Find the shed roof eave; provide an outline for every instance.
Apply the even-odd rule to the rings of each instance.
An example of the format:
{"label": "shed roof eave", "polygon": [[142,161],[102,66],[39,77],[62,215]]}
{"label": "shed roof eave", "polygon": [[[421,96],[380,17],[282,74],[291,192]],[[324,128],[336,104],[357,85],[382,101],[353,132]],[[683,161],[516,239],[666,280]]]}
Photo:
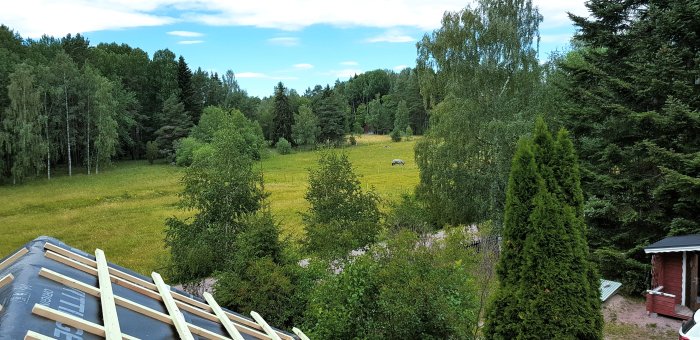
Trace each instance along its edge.
{"label": "shed roof eave", "polygon": [[700,251],[700,245],[696,246],[692,246],[674,247],[649,248],[644,249],[645,253],[649,254],[658,253],[678,252],[693,251]]}

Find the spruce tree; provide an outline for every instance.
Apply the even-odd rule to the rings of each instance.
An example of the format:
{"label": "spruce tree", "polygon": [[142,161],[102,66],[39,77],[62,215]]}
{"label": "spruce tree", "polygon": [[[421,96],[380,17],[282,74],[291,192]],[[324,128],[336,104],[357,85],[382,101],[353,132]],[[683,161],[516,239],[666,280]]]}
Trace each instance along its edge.
{"label": "spruce tree", "polygon": [[286,89],[280,81],[275,88],[273,112],[273,128],[271,137],[273,142],[277,142],[281,137],[289,141],[293,141],[292,132],[292,127],[294,124],[294,119],[292,110],[289,99],[286,93]]}
{"label": "spruce tree", "polygon": [[505,221],[503,232],[503,249],[497,272],[500,284],[487,316],[485,334],[487,338],[500,339],[519,337],[597,339],[602,337],[602,317],[600,312],[599,287],[599,278],[593,262],[589,258],[585,227],[582,214],[583,202],[580,184],[578,165],[572,144],[566,131],[560,131],[555,141],[544,122],[541,118],[537,121],[533,138],[521,140],[512,165],[506,199]]}
{"label": "spruce tree", "polygon": [[328,86],[322,91],[322,96],[317,107],[316,113],[320,129],[318,136],[318,142],[331,142],[337,144],[343,141],[344,131],[345,119],[341,104],[336,96]]}
{"label": "spruce tree", "polygon": [[160,128],[155,132],[156,140],[162,153],[166,155],[166,159],[174,156],[175,148],[174,142],[187,136],[192,125],[190,118],[185,110],[182,102],[179,102],[178,97],[173,94],[165,101],[159,120],[160,122]]}
{"label": "spruce tree", "polygon": [[581,160],[583,188],[586,194],[587,223],[591,226],[590,241],[601,257],[602,273],[608,278],[622,280],[624,289],[637,292],[646,289],[649,270],[643,246],[670,235],[692,234],[700,232],[700,166],[696,155],[700,147],[700,81],[699,64],[700,42],[698,38],[700,15],[697,1],[622,1],[592,0],[586,3],[589,11],[587,16],[571,16],[580,33],[576,35],[578,48],[561,60],[560,65],[565,72],[561,86],[569,100],[562,117],[564,126],[571,131]]}
{"label": "spruce tree", "polygon": [[177,80],[179,89],[179,100],[183,103],[185,111],[189,113],[192,123],[197,124],[201,115],[202,108],[200,103],[197,102],[194,89],[192,83],[192,72],[185,61],[184,57],[180,56],[178,62]]}

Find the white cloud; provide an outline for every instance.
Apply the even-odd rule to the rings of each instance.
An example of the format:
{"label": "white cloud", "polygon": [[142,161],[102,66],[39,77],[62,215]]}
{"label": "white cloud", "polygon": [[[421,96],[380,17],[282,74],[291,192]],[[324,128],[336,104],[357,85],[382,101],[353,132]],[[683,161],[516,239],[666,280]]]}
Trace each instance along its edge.
{"label": "white cloud", "polygon": [[205,42],[202,40],[181,40],[183,41],[179,41],[176,43],[181,44],[189,45],[192,44],[199,44]]}
{"label": "white cloud", "polygon": [[296,69],[305,70],[306,70],[314,68],[314,65],[306,63],[299,63],[301,64],[296,64],[292,66]]}
{"label": "white cloud", "polygon": [[277,37],[275,38],[271,38],[267,40],[270,44],[290,47],[299,45],[300,40],[296,37]]}
{"label": "white cloud", "polygon": [[297,30],[316,24],[327,24],[344,27],[353,26],[362,26],[387,28],[399,26],[410,26],[425,29],[431,29],[439,27],[441,18],[445,10],[458,10],[464,6],[464,0],[441,0],[428,2],[421,0],[393,0],[389,1],[359,0],[343,2],[319,0],[259,1],[201,0],[201,5],[207,13],[191,13],[187,19],[211,25],[239,25],[288,30]]}
{"label": "white cloud", "polygon": [[119,0],[105,1],[67,0],[63,1],[43,0],[24,0],[20,1],[4,1],[0,13],[0,22],[19,32],[24,37],[37,38],[44,34],[55,36],[64,36],[69,33],[82,33],[95,31],[150,26],[159,26],[176,22],[175,18],[147,13],[155,8],[142,4],[138,1]]}
{"label": "white cloud", "polygon": [[403,33],[401,30],[394,29],[390,29],[379,35],[365,40],[370,43],[388,42],[389,43],[398,43],[415,42],[416,39]]}
{"label": "white cloud", "polygon": [[[4,1],[0,13],[0,22],[15,29],[24,36],[37,37],[43,34],[62,36],[68,33],[86,32],[148,26],[157,26],[181,22],[191,22],[215,25],[249,26],[290,30],[298,30],[312,25],[327,24],[339,27],[372,27],[389,29],[399,27],[429,31],[440,27],[444,11],[458,11],[475,0],[390,0],[386,1],[360,0],[342,2],[322,0],[282,0],[260,1],[200,0],[153,0],[147,1],[125,0],[32,0]],[[571,23],[566,14],[567,10],[583,16],[587,13],[583,0],[533,0],[545,17],[541,28],[570,27]],[[391,41],[408,41],[408,35],[395,35]],[[166,10],[171,16],[162,15]]]}
{"label": "white cloud", "polygon": [[356,61],[344,61],[339,63],[340,65],[349,66],[356,66],[360,64]]}
{"label": "white cloud", "polygon": [[394,66],[393,69],[394,71],[399,72],[405,69],[410,66],[404,65],[396,65],[398,66]]}
{"label": "white cloud", "polygon": [[166,33],[169,35],[171,35],[181,37],[201,37],[205,34],[202,33],[189,31],[171,31]]}

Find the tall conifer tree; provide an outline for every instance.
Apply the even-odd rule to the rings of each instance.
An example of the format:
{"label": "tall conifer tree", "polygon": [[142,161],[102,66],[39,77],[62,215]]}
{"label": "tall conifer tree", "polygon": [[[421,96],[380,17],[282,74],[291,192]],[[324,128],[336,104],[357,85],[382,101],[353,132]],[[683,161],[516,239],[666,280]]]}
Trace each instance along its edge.
{"label": "tall conifer tree", "polygon": [[339,143],[343,140],[344,132],[345,119],[342,108],[342,105],[339,101],[336,94],[327,86],[323,91],[315,112],[318,117],[318,119],[320,130],[318,136],[318,142],[326,142]]}
{"label": "tall conifer tree", "polygon": [[602,317],[600,312],[599,279],[594,265],[589,257],[582,211],[582,199],[577,159],[567,133],[561,130],[556,139],[552,137],[544,121],[540,118],[536,124],[534,137],[521,140],[512,164],[506,200],[505,220],[503,234],[503,251],[497,272],[501,282],[488,313],[485,331],[486,338],[499,339],[524,337],[559,338],[567,336],[580,339],[597,339],[602,337]]}
{"label": "tall conifer tree", "polygon": [[280,81],[275,88],[274,99],[274,103],[272,141],[277,142],[280,138],[284,138],[289,141],[293,141],[292,132],[292,127],[294,124],[294,119],[292,109],[288,97],[286,93],[286,89]]}
{"label": "tall conifer tree", "polygon": [[531,142],[524,138],[519,141],[517,150],[512,162],[507,192],[502,244],[501,257],[497,267],[497,272],[500,282],[499,288],[496,292],[494,300],[488,313],[484,331],[487,336],[495,339],[504,338],[508,334],[518,334],[517,328],[519,324],[512,321],[518,319],[519,308],[518,303],[514,298],[513,293],[518,290],[521,279],[521,268],[524,264],[523,251],[526,238],[531,232],[529,221],[529,216],[533,208],[533,198],[540,188],[542,180],[538,174]]}
{"label": "tall conifer tree", "polygon": [[192,83],[192,73],[189,67],[185,61],[184,57],[180,56],[178,62],[177,80],[179,89],[179,100],[183,103],[185,111],[189,113],[192,123],[196,125],[198,122],[201,115],[201,102],[197,102],[194,89]]}
{"label": "tall conifer tree", "polygon": [[700,147],[700,47],[700,12],[697,1],[672,0],[668,1],[624,1],[590,0],[586,4],[590,13],[584,17],[571,16],[580,31],[576,36],[578,49],[566,56],[559,64],[565,72],[563,88],[571,102],[566,107],[563,123],[571,131],[581,159],[583,188],[586,194],[587,223],[591,226],[590,241],[605,265],[602,269],[604,276],[623,281],[623,287],[631,291],[641,291],[647,288],[646,280],[650,269],[642,247],[670,235],[700,233],[700,164],[697,160]]}

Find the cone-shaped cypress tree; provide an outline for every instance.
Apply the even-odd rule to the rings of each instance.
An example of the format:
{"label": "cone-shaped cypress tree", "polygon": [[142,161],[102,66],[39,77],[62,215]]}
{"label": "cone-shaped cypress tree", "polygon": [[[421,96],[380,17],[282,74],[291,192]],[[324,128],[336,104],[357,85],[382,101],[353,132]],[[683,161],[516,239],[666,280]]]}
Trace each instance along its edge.
{"label": "cone-shaped cypress tree", "polygon": [[585,227],[583,220],[583,198],[577,159],[571,142],[566,131],[560,131],[555,141],[542,119],[538,119],[532,139],[521,140],[512,164],[507,194],[502,252],[497,271],[500,284],[488,313],[484,332],[486,337],[495,339],[514,338],[564,338],[597,339],[602,337],[602,319],[600,308],[598,274],[588,256]]}
{"label": "cone-shaped cypress tree", "polygon": [[584,324],[580,324],[576,333],[578,339],[594,339],[602,337],[603,318],[600,310],[601,306],[600,297],[600,277],[594,263],[591,259],[588,249],[586,226],[583,215],[583,207],[584,201],[580,181],[580,174],[578,160],[571,140],[567,131],[563,129],[558,132],[555,148],[556,161],[554,165],[554,172],[560,189],[558,198],[570,209],[571,215],[567,224],[567,230],[575,244],[571,271],[578,274],[583,273],[583,277],[576,274],[575,278],[581,281],[574,287],[578,288],[574,295],[587,302],[577,305],[576,313],[583,316]]}
{"label": "cone-shaped cypress tree", "polygon": [[566,230],[568,212],[564,205],[542,185],[534,201],[534,208],[530,215],[531,232],[527,237],[523,251],[524,264],[521,270],[522,274],[519,289],[515,290],[514,299],[523,308],[515,322],[520,324],[516,338],[549,339],[575,338],[573,331],[576,323],[583,321],[580,316],[572,312],[579,302],[573,299],[570,292],[575,291],[575,280],[571,276],[569,265],[571,263],[574,244]]}
{"label": "cone-shaped cypress tree", "polygon": [[558,192],[559,188],[556,177],[553,171],[557,162],[555,142],[547,126],[541,116],[536,120],[534,133],[532,141],[533,145],[532,148],[535,155],[535,161],[537,165],[537,171],[545,182],[546,188],[549,192]]}
{"label": "cone-shaped cypress tree", "polygon": [[488,338],[501,339],[507,339],[519,333],[518,328],[520,324],[513,321],[518,319],[520,307],[512,294],[517,290],[521,280],[521,268],[524,262],[522,254],[526,238],[530,233],[529,216],[533,208],[532,200],[542,184],[542,180],[538,173],[531,141],[524,138],[519,141],[517,150],[512,162],[507,193],[501,253],[501,257],[497,269],[500,285],[494,300],[489,309],[484,331]]}

